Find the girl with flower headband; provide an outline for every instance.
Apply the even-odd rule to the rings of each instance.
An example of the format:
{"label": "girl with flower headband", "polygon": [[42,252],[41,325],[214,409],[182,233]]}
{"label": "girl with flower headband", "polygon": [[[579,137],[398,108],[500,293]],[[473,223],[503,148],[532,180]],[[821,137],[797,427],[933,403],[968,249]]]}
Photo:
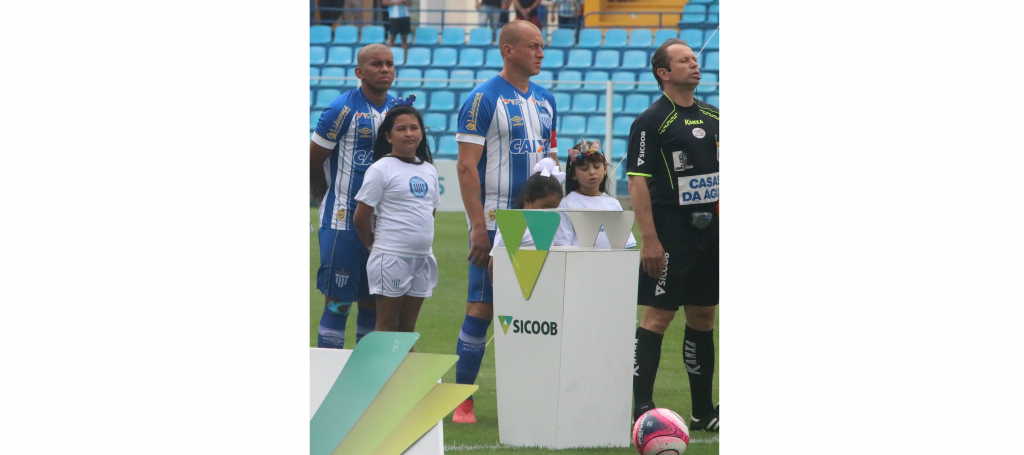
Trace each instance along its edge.
{"label": "girl with flower headband", "polygon": [[370,292],[376,295],[377,316],[375,329],[379,331],[413,332],[423,300],[430,296],[438,281],[437,263],[431,249],[434,233],[434,214],[440,201],[439,180],[424,133],[424,123],[421,115],[412,105],[414,98],[410,97],[389,110],[381,124],[373,150],[374,163],[365,172],[363,183],[355,199],[359,202],[353,219],[360,239],[370,252],[366,268]]}
{"label": "girl with flower headband", "polygon": [[[516,209],[552,209],[558,207],[563,197],[561,184],[566,174],[558,172],[556,161],[550,158],[544,158],[534,166],[535,174],[526,181],[521,188],[518,200],[516,204]],[[533,248],[536,246],[527,227],[519,248]],[[495,235],[494,242],[490,255],[493,257],[494,249],[505,246],[499,230]],[[493,280],[493,259],[489,263],[488,268]],[[560,245],[558,242],[552,245]]]}
{"label": "girl with flower headband", "polygon": [[[566,164],[566,195],[559,204],[558,208],[580,208],[613,211],[623,211],[621,204],[614,198],[606,194],[607,172],[608,163],[601,149],[599,141],[588,142],[582,139],[577,145],[569,149]],[[562,220],[556,233],[554,242],[563,245],[580,246],[578,238],[567,214],[562,213]],[[611,246],[603,227],[594,245],[583,245],[607,249]],[[631,232],[625,248],[634,248],[637,242]]]}

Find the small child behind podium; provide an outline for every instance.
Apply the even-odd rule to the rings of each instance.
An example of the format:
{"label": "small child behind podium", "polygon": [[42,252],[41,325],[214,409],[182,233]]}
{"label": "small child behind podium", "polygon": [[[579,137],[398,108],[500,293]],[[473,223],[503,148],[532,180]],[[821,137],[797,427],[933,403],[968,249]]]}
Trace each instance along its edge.
{"label": "small child behind podium", "polygon": [[[577,145],[568,150],[569,156],[566,162],[566,195],[559,204],[558,208],[580,208],[613,211],[623,211],[620,202],[606,194],[607,172],[608,163],[602,152],[599,141],[588,142],[582,139]],[[554,240],[555,244],[562,245],[580,246],[578,238],[567,214],[561,213],[562,219]],[[603,227],[593,247],[609,249],[611,246]],[[636,245],[636,240],[631,232],[625,247],[633,249]]]}
{"label": "small child behind podium", "polygon": [[[524,209],[552,209],[558,207],[563,197],[561,181],[565,174],[558,172],[556,162],[550,158],[543,158],[534,168],[535,174],[528,179],[521,187],[517,208]],[[527,227],[520,248],[534,248],[535,244]],[[493,257],[494,248],[505,246],[499,230],[495,235],[491,256]],[[493,259],[491,259],[488,266],[493,282]]]}

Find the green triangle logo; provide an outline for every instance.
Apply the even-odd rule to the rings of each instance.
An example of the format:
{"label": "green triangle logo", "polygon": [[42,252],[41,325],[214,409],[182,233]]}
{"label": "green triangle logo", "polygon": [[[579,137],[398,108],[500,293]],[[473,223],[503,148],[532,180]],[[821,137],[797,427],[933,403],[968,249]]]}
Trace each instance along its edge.
{"label": "green triangle logo", "polygon": [[[525,300],[529,300],[544,263],[547,254],[561,220],[560,214],[554,212],[525,210],[497,210],[496,215],[497,224],[502,236],[505,240],[505,245],[523,295]],[[528,226],[537,250],[522,250],[518,247],[524,235]]]}
{"label": "green triangle logo", "polygon": [[532,211],[524,211],[522,214],[533,238],[537,250],[549,250],[561,220],[560,214],[554,212]]}
{"label": "green triangle logo", "polygon": [[499,315],[498,318],[500,324],[503,330],[503,333],[507,335],[507,331],[513,320],[513,316],[505,316]]}
{"label": "green triangle logo", "polygon": [[510,256],[513,257],[519,249],[522,240],[527,226],[526,221],[521,211],[513,210],[497,210],[496,215],[496,220],[498,228],[504,240],[505,246]]}

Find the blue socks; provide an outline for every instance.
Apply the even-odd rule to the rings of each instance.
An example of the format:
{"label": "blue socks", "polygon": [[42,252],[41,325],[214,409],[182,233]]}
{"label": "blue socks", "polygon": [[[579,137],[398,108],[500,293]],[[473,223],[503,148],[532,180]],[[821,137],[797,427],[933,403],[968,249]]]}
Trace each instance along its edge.
{"label": "blue socks", "polygon": [[486,346],[486,333],[491,321],[466,315],[457,344],[457,354],[459,358],[456,364],[456,384],[474,384],[480,369]]}
{"label": "blue socks", "polygon": [[375,330],[376,314],[375,310],[361,309],[361,308],[357,310],[356,343],[358,343],[365,335]]}
{"label": "blue socks", "polygon": [[337,302],[328,300],[326,304],[319,324],[317,342],[317,347],[323,348],[344,349],[345,334],[347,318],[353,302]]}

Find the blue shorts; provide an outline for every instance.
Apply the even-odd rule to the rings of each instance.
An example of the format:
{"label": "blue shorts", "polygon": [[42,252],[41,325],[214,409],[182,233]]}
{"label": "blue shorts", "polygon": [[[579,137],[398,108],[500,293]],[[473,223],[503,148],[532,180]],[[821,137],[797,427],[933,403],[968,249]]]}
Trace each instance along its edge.
{"label": "blue shorts", "polygon": [[359,299],[368,299],[372,297],[369,291],[366,270],[369,253],[358,238],[356,231],[338,230],[327,228],[319,228],[320,266],[317,273],[317,286],[320,292],[335,300],[343,302],[353,302]]}
{"label": "blue shorts", "polygon": [[[493,292],[491,279],[487,267],[477,267],[470,263],[468,277],[468,291],[467,302],[493,302]],[[496,230],[488,230],[488,237],[493,247]]]}

